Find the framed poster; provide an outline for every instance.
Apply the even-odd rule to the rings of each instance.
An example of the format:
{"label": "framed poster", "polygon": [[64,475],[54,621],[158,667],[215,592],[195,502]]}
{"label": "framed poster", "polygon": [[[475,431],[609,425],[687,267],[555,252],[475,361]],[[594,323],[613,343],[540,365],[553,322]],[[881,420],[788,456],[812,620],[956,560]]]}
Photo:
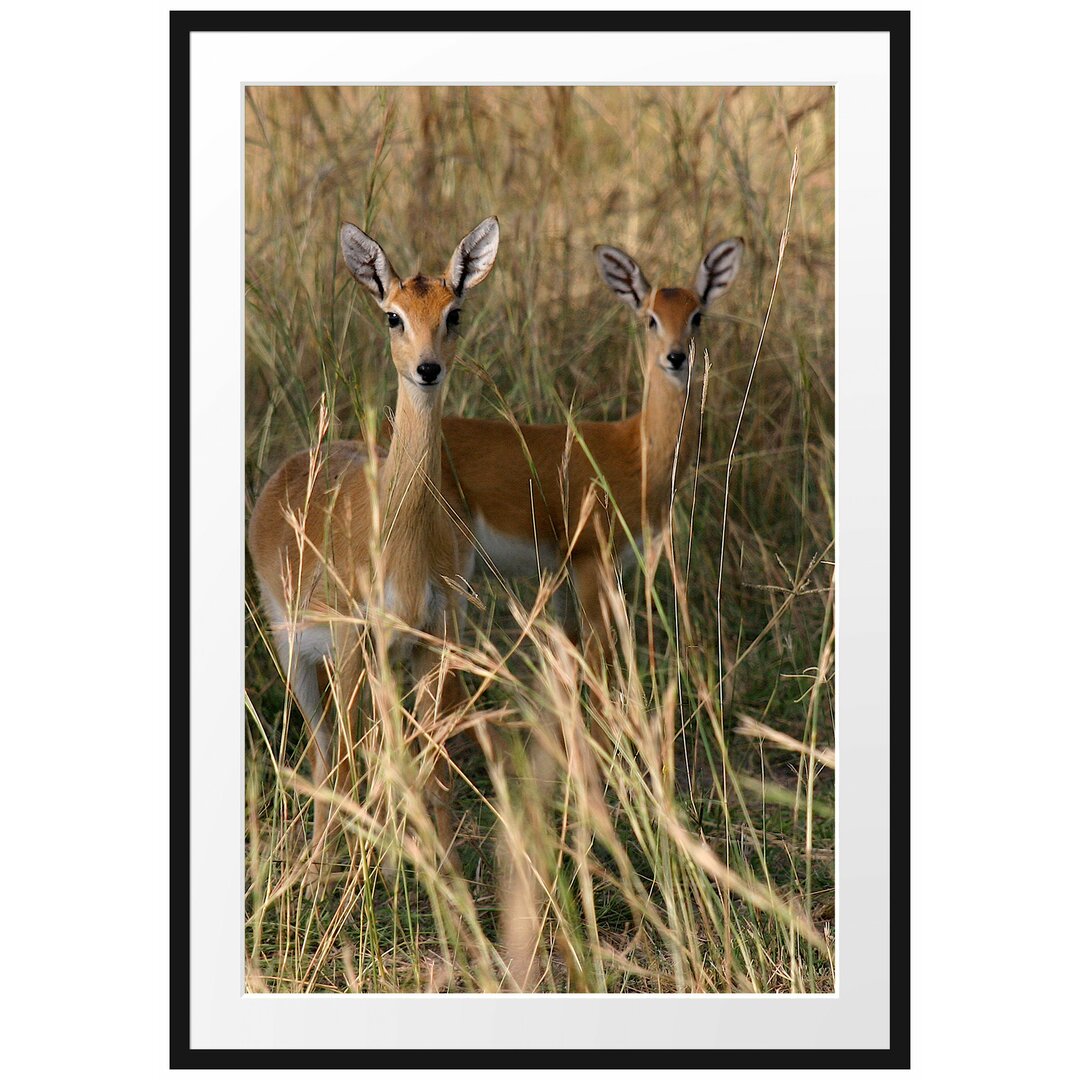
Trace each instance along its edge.
{"label": "framed poster", "polygon": [[183,13],[172,21],[174,518],[173,885],[174,1065],[473,1065],[528,1047],[531,1064],[673,1065],[680,1050],[719,1050],[718,1065],[902,1067],[908,1055],[906,588],[908,23],[906,13],[693,13],[694,33],[671,29],[670,13],[505,13],[427,13],[417,30],[379,13]]}

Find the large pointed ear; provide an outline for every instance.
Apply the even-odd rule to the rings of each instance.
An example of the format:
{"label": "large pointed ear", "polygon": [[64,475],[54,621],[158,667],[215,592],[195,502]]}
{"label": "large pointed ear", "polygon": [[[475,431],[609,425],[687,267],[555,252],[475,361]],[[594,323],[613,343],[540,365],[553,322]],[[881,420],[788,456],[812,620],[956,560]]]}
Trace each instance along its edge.
{"label": "large pointed ear", "polygon": [[698,270],[695,282],[695,289],[702,304],[706,306],[726,291],[737,274],[740,264],[743,247],[742,238],[733,238],[722,242],[713,247],[705,256]]}
{"label": "large pointed ear", "polygon": [[651,291],[651,287],[633,258],[619,248],[599,244],[594,250],[600,277],[619,298],[633,310],[638,311]]}
{"label": "large pointed ear", "polygon": [[398,277],[380,245],[354,224],[346,223],[341,227],[340,238],[341,248],[346,265],[358,282],[364,286],[382,303],[388,294],[390,286]]}
{"label": "large pointed ear", "polygon": [[460,242],[449,263],[446,272],[446,279],[454,293],[459,297],[485,279],[494,263],[499,243],[499,225],[496,217],[492,216],[485,219]]}

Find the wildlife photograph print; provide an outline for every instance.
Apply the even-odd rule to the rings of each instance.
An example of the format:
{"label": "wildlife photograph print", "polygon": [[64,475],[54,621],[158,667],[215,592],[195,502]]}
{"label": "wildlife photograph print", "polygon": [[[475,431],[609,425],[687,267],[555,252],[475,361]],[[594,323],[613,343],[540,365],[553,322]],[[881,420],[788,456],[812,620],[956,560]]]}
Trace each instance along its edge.
{"label": "wildlife photograph print", "polygon": [[419,993],[828,994],[836,992],[834,480],[834,94],[831,86],[249,86],[245,89],[245,988],[248,993]]}

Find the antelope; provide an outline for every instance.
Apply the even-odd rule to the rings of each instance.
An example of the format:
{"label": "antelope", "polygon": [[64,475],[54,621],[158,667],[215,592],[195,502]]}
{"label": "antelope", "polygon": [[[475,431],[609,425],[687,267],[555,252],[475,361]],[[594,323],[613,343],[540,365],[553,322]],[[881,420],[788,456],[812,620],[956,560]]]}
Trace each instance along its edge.
{"label": "antelope", "polygon": [[[418,275],[402,281],[379,244],[354,224],[344,224],[339,235],[344,261],[356,281],[372,294],[385,316],[397,382],[396,410],[389,449],[371,461],[365,442],[336,441],[322,451],[303,451],[286,460],[263,488],[250,518],[248,544],[275,646],[289,688],[309,726],[312,783],[322,789],[333,773],[337,788],[346,787],[362,664],[361,641],[364,620],[375,607],[391,616],[390,648],[410,661],[417,694],[417,715],[423,730],[430,731],[462,704],[464,693],[457,673],[440,678],[440,642],[456,642],[463,595],[459,582],[470,577],[474,553],[459,527],[453,524],[440,498],[440,423],[449,374],[453,365],[461,306],[467,293],[488,277],[499,246],[498,219],[489,216],[460,241],[441,277]],[[451,769],[442,753],[429,786],[440,841],[450,853]],[[316,799],[308,879],[321,875],[329,818],[327,799]],[[335,704],[323,699],[328,667],[335,671],[339,696]]]}
{"label": "antelope", "polygon": [[[674,489],[695,454],[699,427],[700,363],[691,374],[688,354],[705,310],[729,288],[739,269],[743,240],[730,238],[709,249],[698,268],[693,288],[652,288],[634,258],[617,248],[600,244],[594,250],[601,280],[646,323],[646,384],[642,412],[620,421],[580,422],[572,434],[564,424],[515,425],[504,421],[444,416],[442,421],[447,467],[443,472],[447,498],[460,500],[479,548],[502,576],[516,577],[557,570],[568,563],[581,610],[582,641],[590,667],[611,660],[610,625],[605,599],[613,582],[612,555],[626,565],[634,560],[645,530],[661,528],[667,521]],[[598,473],[620,512],[612,511]],[[633,536],[619,522],[619,513]]]}

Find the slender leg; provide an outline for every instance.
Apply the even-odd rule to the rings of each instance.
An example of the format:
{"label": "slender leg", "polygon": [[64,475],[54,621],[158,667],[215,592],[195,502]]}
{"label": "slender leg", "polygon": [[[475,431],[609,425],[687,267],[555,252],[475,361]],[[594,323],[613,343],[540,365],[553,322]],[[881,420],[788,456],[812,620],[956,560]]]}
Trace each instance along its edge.
{"label": "slender leg", "polygon": [[[311,737],[309,752],[313,786],[317,791],[326,785],[333,763],[333,725],[327,714],[328,707],[320,686],[318,661],[301,651],[298,640],[284,630],[275,632],[275,645],[282,668],[286,671],[287,685],[300,709]],[[314,821],[312,837],[312,862],[309,868],[309,877],[318,875],[318,865],[321,861],[327,829],[328,807],[325,800],[316,797],[314,801]]]}
{"label": "slender leg", "polygon": [[[359,638],[351,628],[342,633],[334,627],[334,674],[328,681],[322,668],[323,683],[329,682],[330,693],[324,697],[318,662],[302,655],[294,657],[293,673],[290,677],[290,686],[301,707],[313,736],[309,749],[313,787],[318,791],[327,789],[331,783],[334,791],[343,795],[351,790],[353,750],[350,742],[360,674]],[[309,888],[319,888],[325,877],[328,842],[336,822],[328,799],[317,795],[315,799],[310,862],[307,869],[306,880]]]}
{"label": "slender leg", "polygon": [[439,652],[421,647],[414,656],[413,671],[416,684],[416,711],[421,728],[439,743],[439,756],[432,773],[426,793],[435,821],[439,842],[454,865],[459,865],[452,849],[455,831],[452,807],[453,789],[453,774],[445,747],[445,741],[451,731],[445,720],[461,705],[466,696],[459,672],[444,670]]}
{"label": "slender leg", "polygon": [[606,595],[608,588],[609,575],[600,556],[590,555],[574,559],[572,570],[581,611],[581,634],[586,662],[591,670],[599,675],[613,659],[611,620]]}
{"label": "slender leg", "polygon": [[[335,757],[333,707],[328,698],[325,702],[320,696],[319,707],[315,722],[309,725],[313,733],[309,750],[313,786],[318,790],[326,787],[333,769]],[[312,867],[308,877],[317,877],[324,857],[329,819],[329,803],[323,798],[316,797],[314,804],[314,817],[312,839]]]}
{"label": "slender leg", "polygon": [[509,835],[505,825],[500,825],[498,832],[497,866],[498,876],[499,940],[509,974],[511,991],[530,992],[534,990],[539,979],[537,953],[540,934],[539,915],[540,898],[534,876],[519,842]]}
{"label": "slender leg", "polygon": [[656,671],[656,651],[653,600],[653,587],[661,553],[661,547],[654,533],[643,526],[645,564],[644,571],[644,590],[649,670],[654,680]]}
{"label": "slender leg", "polygon": [[[544,856],[549,847],[546,822],[549,801],[557,779],[557,764],[547,741],[558,736],[555,732],[537,731],[530,740],[525,759],[524,776],[508,774],[506,786],[512,805],[502,807],[498,829],[497,872],[500,947],[507,966],[511,991],[535,992],[542,977],[540,952],[543,933],[543,893],[538,875],[543,875],[545,889],[555,891]],[[563,955],[569,972],[575,971],[575,963],[560,934],[556,939],[556,947]],[[514,759],[505,740],[499,740],[499,759],[507,769]]]}
{"label": "slender leg", "polygon": [[605,586],[602,563],[595,556],[574,559],[572,570],[580,607],[580,629],[585,663],[588,673],[585,679],[585,700],[595,706],[587,715],[591,715],[589,728],[593,738],[605,753],[611,749],[611,741],[598,721],[599,703],[594,700],[593,687],[599,682],[602,686],[611,655],[610,638],[610,622],[604,595]]}

